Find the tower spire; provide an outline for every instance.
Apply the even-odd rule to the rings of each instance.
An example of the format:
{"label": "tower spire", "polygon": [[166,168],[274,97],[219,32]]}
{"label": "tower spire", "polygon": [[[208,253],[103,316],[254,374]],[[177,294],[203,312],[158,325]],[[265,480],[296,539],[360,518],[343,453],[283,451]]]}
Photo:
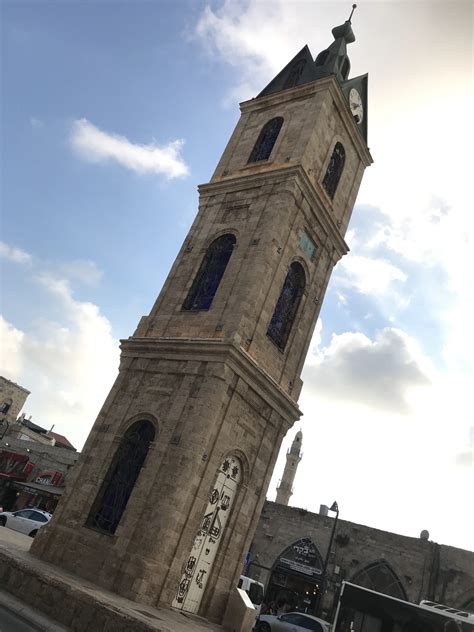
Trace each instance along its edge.
{"label": "tower spire", "polygon": [[348,20],[349,23],[351,23],[352,16],[354,12],[357,7],[357,4],[353,4],[352,6],[352,10]]}
{"label": "tower spire", "polygon": [[295,436],[290,449],[288,451],[286,457],[286,463],[283,475],[277,490],[276,502],[280,504],[287,505],[293,492],[293,484],[296,473],[297,467],[302,457],[302,432],[300,429]]}

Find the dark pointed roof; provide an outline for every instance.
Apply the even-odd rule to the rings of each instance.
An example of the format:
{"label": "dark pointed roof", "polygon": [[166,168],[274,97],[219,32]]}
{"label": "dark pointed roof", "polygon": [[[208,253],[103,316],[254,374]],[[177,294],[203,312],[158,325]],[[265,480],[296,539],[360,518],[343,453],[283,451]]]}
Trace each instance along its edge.
{"label": "dark pointed roof", "polygon": [[314,61],[307,44],[264,89],[257,97],[264,96],[313,81],[323,77],[333,75],[342,83],[347,80],[350,69],[350,62],[347,53],[347,44],[354,42],[355,38],[351,24],[351,17],[341,25],[337,26],[332,29],[334,40],[328,48],[320,52]]}

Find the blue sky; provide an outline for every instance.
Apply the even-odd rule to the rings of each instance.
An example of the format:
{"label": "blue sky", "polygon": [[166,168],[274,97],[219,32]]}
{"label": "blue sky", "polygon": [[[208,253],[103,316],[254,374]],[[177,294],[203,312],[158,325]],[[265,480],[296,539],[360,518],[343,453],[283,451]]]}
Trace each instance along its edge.
{"label": "blue sky", "polygon": [[[195,2],[2,2],[2,298],[3,374],[32,391],[24,409],[39,425],[52,426],[80,448],[116,375],[119,339],[131,335],[141,315],[149,312],[197,209],[197,184],[208,181],[238,118],[238,102],[255,96],[305,43],[315,55],[332,41],[331,28],[346,19],[351,6],[341,2]],[[357,41],[349,47],[353,76],[369,71],[369,143],[375,162],[366,173],[346,238],[352,251],[334,270],[303,375],[305,385],[300,402],[304,417],[284,442],[283,451],[301,425],[305,455],[296,478],[293,504],[314,510],[337,499],[343,518],[416,537],[426,527],[434,540],[474,550],[472,503],[467,505],[474,479],[474,425],[469,394],[472,387],[473,311],[471,158],[473,93],[471,2],[365,2],[352,19]],[[268,496],[272,499],[285,459],[281,456]]]}

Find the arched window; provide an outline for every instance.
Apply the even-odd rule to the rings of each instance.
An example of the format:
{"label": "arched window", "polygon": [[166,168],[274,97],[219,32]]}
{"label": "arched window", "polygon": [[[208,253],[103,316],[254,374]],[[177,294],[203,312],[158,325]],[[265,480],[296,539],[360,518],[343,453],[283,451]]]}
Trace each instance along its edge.
{"label": "arched window", "polygon": [[346,56],[343,61],[341,68],[341,74],[344,80],[346,80],[349,74],[350,70],[350,61],[348,57]]}
{"label": "arched window", "polygon": [[355,584],[399,599],[406,600],[407,598],[404,588],[397,576],[391,568],[386,562],[380,561],[367,566],[357,573],[350,581]]}
{"label": "arched window", "polygon": [[248,161],[250,163],[268,159],[274,146],[283,123],[283,117],[277,117],[267,122],[261,131]]}
{"label": "arched window", "polygon": [[301,299],[305,285],[305,274],[302,266],[297,262],[293,262],[290,267],[285,280],[272,317],[267,333],[271,340],[282,350],[285,348]]}
{"label": "arched window", "polygon": [[232,234],[226,234],[216,239],[209,247],[183,305],[183,309],[192,311],[203,310],[209,310],[233,251],[236,241],[236,237]]}
{"label": "arched window", "polygon": [[294,63],[286,80],[283,86],[283,89],[287,89],[296,86],[301,76],[306,65],[307,61],[306,59],[300,59]]}
{"label": "arched window", "polygon": [[474,613],[474,598],[472,598],[464,604],[462,608],[463,610],[468,612],[469,613]]}
{"label": "arched window", "polygon": [[315,61],[315,65],[319,67],[319,66],[323,66],[326,62],[328,58],[329,54],[329,50],[322,50],[318,55]]}
{"label": "arched window", "polygon": [[335,193],[344,167],[345,159],[345,151],[343,145],[338,141],[335,146],[325,175],[323,181],[323,186],[330,197],[333,198]]}
{"label": "arched window", "polygon": [[111,534],[115,533],[134,487],[148,452],[150,444],[155,438],[155,429],[152,423],[146,419],[135,423],[127,430],[122,439],[89,515],[87,522],[88,526]]}

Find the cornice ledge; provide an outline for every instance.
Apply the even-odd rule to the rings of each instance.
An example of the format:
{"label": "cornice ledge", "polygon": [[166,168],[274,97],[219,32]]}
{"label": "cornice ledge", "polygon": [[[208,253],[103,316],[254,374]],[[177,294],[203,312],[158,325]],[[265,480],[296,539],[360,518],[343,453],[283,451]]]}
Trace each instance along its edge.
{"label": "cornice ledge", "polygon": [[199,353],[199,359],[203,361],[230,362],[232,369],[238,373],[269,403],[275,408],[279,408],[282,414],[293,423],[301,417],[302,413],[295,402],[266,371],[264,371],[246,351],[233,342],[212,339],[131,337],[120,341],[120,345],[123,357],[156,357],[170,359],[183,359],[183,352],[194,354]]}
{"label": "cornice ledge", "polygon": [[283,90],[260,97],[255,97],[249,100],[240,103],[240,109],[242,113],[250,111],[264,107],[268,107],[306,97],[321,91],[321,88],[329,87],[332,80],[336,80],[332,77],[326,77],[294,87]]}
{"label": "cornice ledge", "polygon": [[337,227],[335,221],[324,205],[319,199],[318,195],[305,170],[301,165],[290,164],[290,165],[272,169],[271,171],[260,172],[253,174],[231,175],[224,179],[214,182],[198,185],[199,194],[203,194],[214,192],[220,192],[235,191],[236,187],[249,188],[259,185],[262,180],[267,184],[272,181],[280,182],[284,179],[294,178],[299,184],[301,188],[314,206],[316,206],[320,212],[318,218],[331,236],[338,253],[342,256],[349,252],[349,248]]}
{"label": "cornice ledge", "polygon": [[215,190],[225,192],[230,189],[235,189],[235,186],[245,185],[245,188],[250,188],[260,184],[260,180],[264,180],[268,183],[274,180],[278,181],[282,177],[291,177],[298,168],[298,165],[292,164],[270,169],[265,171],[261,171],[254,173],[241,173],[235,174],[233,173],[218,180],[198,185],[198,190],[201,195]]}

